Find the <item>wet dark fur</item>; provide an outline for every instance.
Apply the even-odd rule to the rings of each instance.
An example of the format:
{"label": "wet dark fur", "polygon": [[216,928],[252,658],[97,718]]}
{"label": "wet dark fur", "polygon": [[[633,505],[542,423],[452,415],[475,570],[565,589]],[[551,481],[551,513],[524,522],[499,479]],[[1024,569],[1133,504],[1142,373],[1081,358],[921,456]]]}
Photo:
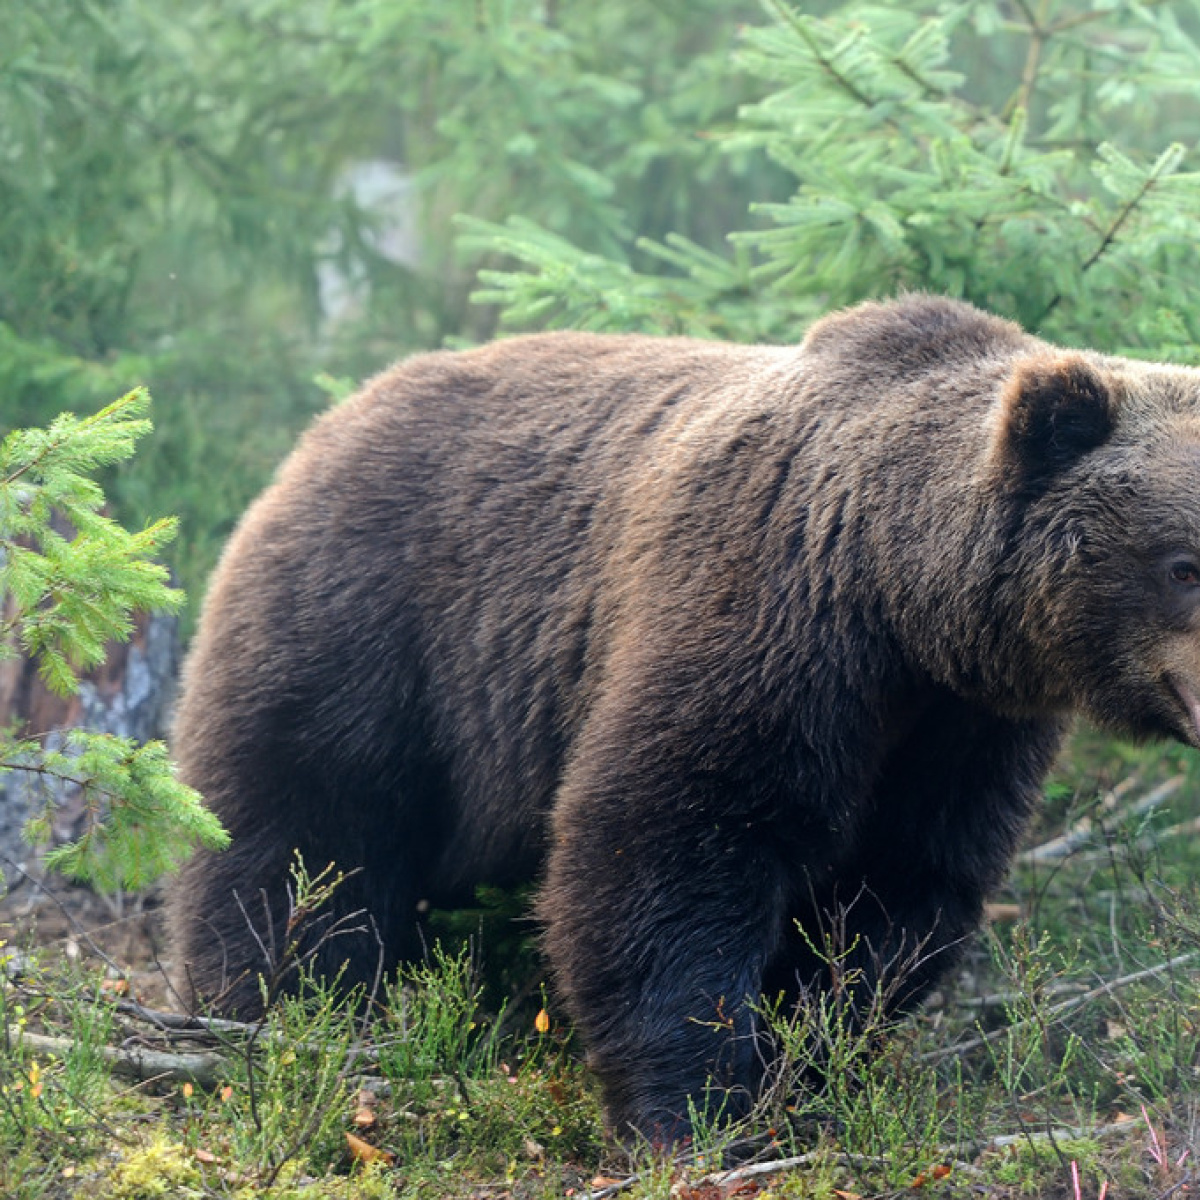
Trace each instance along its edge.
{"label": "wet dark fur", "polygon": [[[753,1089],[756,1069],[746,997],[822,978],[821,965],[794,928],[847,901],[864,971],[927,940],[901,998],[913,1003],[947,967],[1004,872],[1072,711],[1135,734],[1199,738],[1166,678],[1200,680],[1196,611],[1189,594],[1162,582],[1162,554],[1200,553],[1198,374],[1055,349],[961,303],[915,296],[832,315],[794,349],[559,333],[410,359],[316,423],[236,532],[213,583],[187,673],[174,744],[186,779],[202,790],[235,839],[227,854],[196,856],[173,891],[170,907],[178,978],[229,1011],[252,1012],[262,955],[247,923],[282,922],[287,862],[298,845],[308,864],[359,868],[340,901],[373,912],[393,963],[419,954],[418,907],[469,903],[476,884],[543,880],[539,912],[560,997],[585,1039],[616,1128],[673,1133],[708,1075]],[[351,978],[374,973],[374,942],[333,944],[324,965],[351,954]]]}

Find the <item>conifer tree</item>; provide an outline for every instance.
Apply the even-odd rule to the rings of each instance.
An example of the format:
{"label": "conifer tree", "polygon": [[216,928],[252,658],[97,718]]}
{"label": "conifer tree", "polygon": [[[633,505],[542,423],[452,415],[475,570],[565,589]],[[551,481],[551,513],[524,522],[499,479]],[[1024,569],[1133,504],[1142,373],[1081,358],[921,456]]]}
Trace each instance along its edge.
{"label": "conifer tree", "polygon": [[[104,493],[92,477],[97,470],[130,458],[137,440],[149,432],[147,392],[137,389],[88,418],[62,414],[46,428],[13,431],[0,444],[0,659],[29,654],[37,661],[46,684],[58,694],[76,691],[80,672],[103,661],[107,642],[129,638],[135,613],[156,609],[177,610],[183,594],[169,585],[166,568],[154,559],[177,530],[174,520],[161,520],[132,533],[102,513]],[[70,731],[61,750],[49,750],[38,732],[0,730],[0,773],[20,771],[47,782],[68,783],[82,791],[85,829],[76,841],[49,849],[45,865],[105,889],[142,887],[176,864],[197,841],[217,849],[228,841],[215,817],[203,808],[199,795],[173,778],[165,746],[81,730]],[[32,841],[48,841],[55,804],[53,788],[45,787],[43,805],[26,827]],[[52,521],[63,518],[74,532],[63,535]]]}
{"label": "conifer tree", "polygon": [[1074,0],[950,5],[934,0],[843,3],[819,18],[784,0],[764,0],[768,23],[745,31],[740,63],[764,85],[761,99],[742,108],[738,125],[713,152],[765,151],[794,180],[790,197],[754,207],[749,227],[729,234],[729,253],[715,253],[681,236],[639,242],[634,257],[592,252],[520,216],[498,224],[466,220],[464,244],[508,254],[512,269],[484,272],[476,299],[501,306],[509,327],[567,326],[689,333],[746,340],[792,340],[810,319],[831,308],[908,288],[964,297],[1061,342],[1193,362],[1200,344],[1200,184],[1194,147],[1200,76],[1197,5],[1083,4]]}

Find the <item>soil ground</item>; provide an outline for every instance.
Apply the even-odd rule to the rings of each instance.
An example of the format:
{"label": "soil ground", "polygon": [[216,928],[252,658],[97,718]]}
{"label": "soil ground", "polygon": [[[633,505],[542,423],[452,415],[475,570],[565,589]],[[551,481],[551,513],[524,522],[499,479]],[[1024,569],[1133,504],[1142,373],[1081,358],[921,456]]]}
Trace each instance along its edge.
{"label": "soil ground", "polygon": [[56,878],[40,880],[5,872],[11,890],[0,901],[0,940],[20,954],[36,949],[44,960],[58,956],[71,963],[92,962],[103,965],[108,976],[127,980],[130,996],[154,1008],[174,1008],[162,958],[164,942],[159,897],[156,892],[107,898],[85,887]]}

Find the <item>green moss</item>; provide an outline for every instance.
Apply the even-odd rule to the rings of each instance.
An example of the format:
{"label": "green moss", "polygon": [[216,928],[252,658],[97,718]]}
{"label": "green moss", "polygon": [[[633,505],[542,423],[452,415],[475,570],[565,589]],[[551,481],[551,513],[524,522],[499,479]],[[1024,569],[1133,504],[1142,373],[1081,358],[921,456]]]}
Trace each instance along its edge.
{"label": "green moss", "polygon": [[395,1200],[396,1192],[393,1186],[393,1173],[381,1163],[374,1163],[355,1171],[352,1176],[329,1176],[318,1179],[305,1178],[299,1170],[285,1171],[283,1177],[271,1189],[261,1190],[249,1187],[240,1189],[235,1193],[237,1200],[251,1200],[256,1197],[268,1197],[272,1200]]}
{"label": "green moss", "polygon": [[112,1168],[103,1194],[107,1200],[156,1200],[160,1197],[201,1197],[205,1194],[201,1169],[190,1149],[161,1137],[156,1137],[143,1147],[130,1151]]}
{"label": "green moss", "polygon": [[[157,1200],[161,1198],[200,1198],[212,1195],[216,1176],[204,1177],[217,1168],[202,1168],[192,1149],[163,1137],[156,1137],[142,1147],[131,1151],[111,1169],[99,1192],[107,1200]],[[372,1164],[350,1176],[309,1178],[299,1168],[290,1164],[269,1188],[248,1180],[228,1193],[239,1200],[394,1200],[395,1193],[390,1172],[380,1164]]]}
{"label": "green moss", "polygon": [[1052,1180],[1062,1180],[1066,1175],[1063,1163],[1076,1162],[1083,1180],[1104,1176],[1101,1166],[1101,1147],[1095,1140],[1083,1138],[1075,1139],[1057,1139],[1054,1147],[1046,1140],[1016,1143],[1002,1151],[1003,1159],[999,1163],[989,1162],[987,1169],[988,1176],[997,1183],[1011,1187],[1021,1196],[1043,1196],[1050,1188]]}

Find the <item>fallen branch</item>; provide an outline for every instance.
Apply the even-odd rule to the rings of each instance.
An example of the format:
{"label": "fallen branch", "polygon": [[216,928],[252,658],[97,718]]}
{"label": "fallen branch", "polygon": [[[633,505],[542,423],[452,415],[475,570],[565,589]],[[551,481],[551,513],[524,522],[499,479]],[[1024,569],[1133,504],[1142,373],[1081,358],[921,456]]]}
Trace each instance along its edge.
{"label": "fallen branch", "polygon": [[[745,1166],[707,1174],[696,1182],[700,1185],[723,1185],[741,1182],[765,1175],[775,1174],[816,1163],[826,1164],[831,1163],[852,1167],[872,1166],[876,1167],[888,1165],[887,1160],[874,1156],[816,1151],[786,1158],[751,1164]],[[968,1164],[954,1163],[955,1168],[960,1166],[969,1170]]]}
{"label": "fallen branch", "polygon": [[1065,1127],[1043,1130],[1032,1130],[996,1136],[968,1145],[969,1152],[976,1154],[1031,1142],[1048,1142],[1078,1140],[1088,1138],[1103,1138],[1140,1127],[1143,1122],[1137,1118],[1129,1118],[1092,1128],[1076,1127]]}
{"label": "fallen branch", "polygon": [[[1035,1019],[1049,1023],[1090,1002],[1128,985],[1165,974],[1200,957],[1200,952],[1193,951],[1176,956],[1163,963],[1104,982],[1089,990],[1052,1006]],[[957,1043],[919,1056],[919,1062],[939,1062],[946,1058],[960,1055],[991,1043],[1033,1022],[1035,1018],[1031,1017],[999,1028],[964,1042]]]}
{"label": "fallen branch", "polygon": [[[231,1065],[227,1057],[215,1052],[179,1053],[151,1049],[134,1045],[116,1047],[100,1046],[94,1051],[114,1073],[140,1080],[164,1079],[212,1088],[230,1077]],[[33,1052],[63,1058],[76,1050],[76,1044],[72,1039],[27,1032],[15,1026],[7,1026],[7,1037],[11,1045],[22,1045]]]}
{"label": "fallen branch", "polygon": [[[980,1175],[980,1168],[953,1155],[962,1154],[964,1150],[973,1155],[1032,1141],[1036,1143],[1107,1137],[1140,1127],[1141,1123],[1136,1117],[1088,1129],[1066,1127],[999,1135],[972,1143],[965,1147],[939,1147],[931,1154],[960,1174]],[[849,1167],[876,1167],[888,1165],[886,1160],[876,1156],[814,1151],[802,1154],[705,1174],[693,1182],[698,1186],[711,1185],[721,1187],[817,1164],[832,1163]],[[643,1180],[644,1173],[637,1173],[599,1189],[584,1194],[583,1200],[604,1200],[634,1186]]]}
{"label": "fallen branch", "polygon": [[[1136,803],[1109,816],[1107,821],[1098,821],[1086,816],[1068,831],[1038,846],[1021,853],[1016,860],[1023,865],[1031,865],[1063,859],[1093,840],[1097,834],[1104,831],[1108,823],[1119,823],[1147,813],[1158,807],[1184,784],[1186,776],[1179,774],[1168,779],[1150,791]],[[1104,802],[1111,805],[1129,789],[1127,785],[1119,785],[1108,794]]]}
{"label": "fallen branch", "polygon": [[[962,1154],[964,1150],[973,1155],[1030,1141],[1047,1142],[1107,1137],[1140,1126],[1141,1122],[1136,1117],[1090,1129],[1078,1128],[1063,1128],[999,1135],[969,1144],[965,1147],[937,1147],[931,1157],[938,1158],[955,1171],[967,1174],[980,1174],[979,1168],[950,1155]],[[854,1167],[887,1165],[884,1159],[870,1156],[816,1151],[787,1158],[752,1164],[703,1176],[697,1183],[720,1185],[735,1183],[766,1175],[774,1174],[815,1163],[833,1163]]]}
{"label": "fallen branch", "polygon": [[[1157,828],[1129,842],[1123,849],[1145,854],[1150,853],[1169,839],[1184,836],[1195,836],[1200,830],[1200,816],[1162,829]],[[1107,848],[1096,847],[1084,850],[1071,858],[1074,865],[1084,865],[1108,860],[1111,856],[1111,851]]]}
{"label": "fallen branch", "polygon": [[[232,1069],[229,1055],[218,1051],[184,1051],[153,1049],[133,1042],[118,1047],[102,1046],[96,1051],[112,1072],[141,1080],[164,1079],[210,1087],[228,1080]],[[260,1029],[260,1025],[217,1018],[204,1018],[148,1008],[133,1001],[97,1000],[97,1004],[154,1026],[169,1037],[185,1037],[189,1035],[246,1035]],[[22,1043],[36,1053],[66,1057],[78,1044],[70,1038],[34,1033],[10,1025],[7,1032],[10,1044]],[[346,1069],[361,1061],[371,1061],[377,1057],[377,1048],[359,1045],[347,1057]],[[264,1036],[271,1041],[281,1036],[271,1030]]]}
{"label": "fallen branch", "polygon": [[119,1000],[115,1005],[103,999],[98,1002],[110,1007],[115,1007],[118,1012],[145,1022],[165,1031],[222,1034],[251,1034],[259,1028],[261,1022],[247,1023],[224,1018],[209,1018],[188,1014],[150,1008],[132,1000]]}

